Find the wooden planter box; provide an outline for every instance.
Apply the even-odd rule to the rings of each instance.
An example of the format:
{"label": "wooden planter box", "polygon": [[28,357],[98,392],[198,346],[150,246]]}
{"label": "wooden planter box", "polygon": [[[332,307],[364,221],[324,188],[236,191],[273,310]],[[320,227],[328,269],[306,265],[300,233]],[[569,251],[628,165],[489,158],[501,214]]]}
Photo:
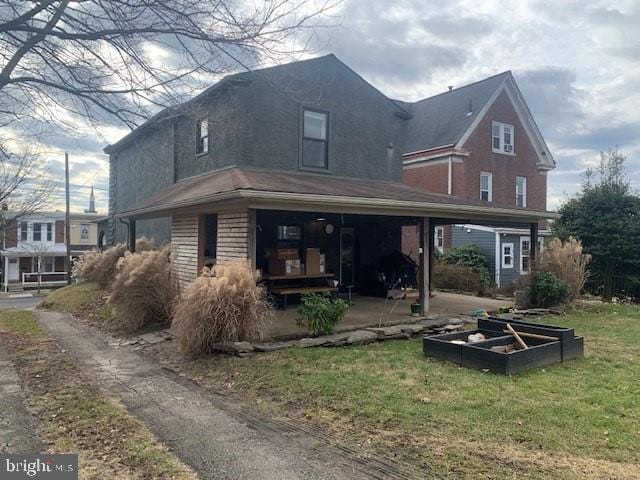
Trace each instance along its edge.
{"label": "wooden planter box", "polygon": [[493,372],[508,375],[512,375],[526,369],[537,368],[552,364],[561,362],[562,358],[560,342],[531,339],[527,339],[528,349],[516,350],[507,353],[490,350],[492,346],[513,344],[514,339],[511,335],[507,337],[500,337],[482,342],[464,345],[461,350],[462,356],[461,366],[482,370],[487,369]]}
{"label": "wooden planter box", "polygon": [[458,365],[462,365],[462,349],[465,345],[451,343],[451,340],[460,340],[467,341],[469,334],[482,333],[488,338],[502,337],[505,335],[497,331],[477,329],[467,331],[423,337],[423,353],[427,356],[441,360],[453,362]]}
{"label": "wooden planter box", "polygon": [[[427,356],[451,362],[466,367],[482,370],[486,369],[496,373],[512,375],[526,369],[537,368],[556,363],[582,357],[584,342],[583,337],[575,336],[573,329],[569,328],[515,321],[508,321],[495,318],[478,319],[478,329],[475,330],[423,337],[423,353]],[[545,336],[554,338],[544,339],[522,336],[529,348],[507,352],[493,351],[490,347],[510,345],[515,342],[514,336],[504,333],[508,322],[518,332]],[[451,339],[467,341],[468,335],[482,332],[488,339],[479,342],[461,344],[451,343]]]}
{"label": "wooden planter box", "polygon": [[[566,361],[582,357],[584,348],[584,337],[576,336],[573,328],[562,327],[550,325],[525,322],[517,320],[505,320],[493,317],[487,318],[478,318],[478,328],[502,332],[506,329],[506,324],[510,323],[515,330],[519,332],[542,335],[557,338],[561,343],[562,361]],[[524,337],[525,342],[529,343],[529,337]]]}

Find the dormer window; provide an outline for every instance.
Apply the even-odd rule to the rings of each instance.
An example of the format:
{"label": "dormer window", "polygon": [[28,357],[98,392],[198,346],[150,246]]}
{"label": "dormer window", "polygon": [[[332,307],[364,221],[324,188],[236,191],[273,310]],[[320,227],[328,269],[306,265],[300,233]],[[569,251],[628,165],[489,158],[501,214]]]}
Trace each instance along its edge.
{"label": "dormer window", "polygon": [[514,129],[513,125],[493,121],[492,124],[492,150],[496,153],[514,154],[514,143],[513,139],[514,135]]}
{"label": "dormer window", "polygon": [[207,154],[209,150],[208,119],[201,119],[196,121],[196,154]]}
{"label": "dormer window", "polygon": [[304,109],[303,114],[302,164],[303,167],[317,169],[328,169],[328,113],[308,109]]}

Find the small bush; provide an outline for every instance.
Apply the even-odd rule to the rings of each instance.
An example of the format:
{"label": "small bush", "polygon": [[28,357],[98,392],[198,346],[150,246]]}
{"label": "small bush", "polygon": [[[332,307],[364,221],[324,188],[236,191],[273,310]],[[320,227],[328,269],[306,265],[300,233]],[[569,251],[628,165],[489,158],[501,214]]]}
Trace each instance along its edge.
{"label": "small bush", "polygon": [[298,309],[298,313],[303,317],[302,325],[306,326],[312,336],[332,334],[335,327],[343,318],[348,308],[348,304],[341,299],[332,300],[328,294],[306,294],[302,296],[302,301],[301,305]]}
{"label": "small bush", "polygon": [[488,284],[490,281],[488,270],[488,261],[486,256],[480,247],[474,244],[463,245],[452,248],[444,252],[440,258],[441,263],[452,265],[461,265],[469,267],[475,272],[482,276],[484,282]]}
{"label": "small bush", "polygon": [[253,271],[243,261],[226,265],[217,265],[212,269],[204,268],[200,276],[193,282],[187,286],[175,310],[172,325],[172,329],[184,354],[194,357],[209,353],[215,349],[216,344],[255,339],[262,339],[273,310],[267,300],[265,288],[258,284],[259,274]]}
{"label": "small bush", "polygon": [[118,262],[116,275],[112,285],[112,292],[109,299],[109,305],[113,307],[116,321],[121,329],[128,332],[132,332],[138,330],[147,324],[155,322],[168,322],[171,317],[171,311],[176,292],[171,280],[170,265],[170,245],[160,249],[133,253],[127,252]]}
{"label": "small bush", "polygon": [[72,276],[77,279],[83,281],[94,281],[103,288],[109,285],[115,276],[117,263],[119,259],[123,257],[128,248],[125,244],[118,244],[101,252],[97,251],[91,251],[85,253],[75,261],[72,270]]}
{"label": "small bush", "polygon": [[547,307],[559,305],[566,301],[569,295],[569,287],[563,282],[556,277],[553,273],[545,271],[536,271],[531,273],[531,277],[529,289],[529,295],[532,306],[537,307]]}
{"label": "small bush", "polygon": [[469,266],[458,264],[434,263],[433,282],[434,288],[466,292],[483,295],[487,288],[487,283],[485,278],[482,274],[475,271]]}
{"label": "small bush", "polygon": [[569,288],[569,300],[574,300],[579,297],[584,287],[588,274],[587,266],[591,258],[589,254],[583,254],[582,243],[571,237],[564,242],[556,238],[549,242],[543,251],[541,259],[542,270],[554,273],[558,279],[565,283]]}

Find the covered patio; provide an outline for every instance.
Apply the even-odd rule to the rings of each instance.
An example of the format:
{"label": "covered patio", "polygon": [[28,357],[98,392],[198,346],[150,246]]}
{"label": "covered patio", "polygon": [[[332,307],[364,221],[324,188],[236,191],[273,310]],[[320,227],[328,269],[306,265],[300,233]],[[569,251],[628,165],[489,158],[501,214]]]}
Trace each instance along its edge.
{"label": "covered patio", "polygon": [[[416,297],[397,300],[355,295],[353,299],[353,304],[346,313],[344,320],[337,326],[337,331],[350,330],[358,328],[396,325],[414,323],[418,318],[410,316],[410,305]],[[436,291],[431,295],[429,315],[470,315],[478,309],[484,309],[490,312],[500,309],[513,306],[513,302],[509,301]],[[284,311],[280,310],[276,312],[274,320],[268,330],[267,337],[273,339],[307,336],[308,332],[298,324],[298,315],[295,308],[290,308]]]}
{"label": "covered patio", "polygon": [[[288,279],[287,291],[301,292],[310,287],[357,295],[357,302],[345,323],[372,324],[383,322],[407,322],[410,300],[392,309],[385,300],[388,290],[403,282],[417,289],[422,316],[446,306],[438,306],[438,296],[429,297],[434,227],[449,223],[469,223],[528,227],[533,238],[537,237],[538,221],[550,216],[549,212],[491,206],[481,202],[472,202],[450,195],[430,193],[398,183],[329,176],[320,174],[239,168],[234,167],[183,180],[119,215],[128,221],[130,248],[134,248],[137,222],[148,218],[171,216],[172,269],[179,288],[184,288],[206,266],[244,260],[268,277]],[[418,259],[412,278],[403,271],[396,271],[388,258],[401,258],[402,227],[413,226],[418,236]],[[281,324],[274,326],[274,332],[292,330],[295,323],[295,307],[279,316]],[[272,262],[274,250],[286,252],[279,265]],[[269,285],[271,293],[281,297],[284,289]],[[310,251],[315,255],[314,270],[310,273]],[[473,310],[483,305],[471,305]]]}

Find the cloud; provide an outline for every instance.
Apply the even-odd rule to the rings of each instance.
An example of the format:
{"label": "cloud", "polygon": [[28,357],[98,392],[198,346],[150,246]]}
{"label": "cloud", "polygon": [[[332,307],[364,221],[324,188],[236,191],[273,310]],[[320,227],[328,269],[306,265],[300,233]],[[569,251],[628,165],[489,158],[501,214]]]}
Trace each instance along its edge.
{"label": "cloud", "polygon": [[[564,1],[560,4],[554,0],[524,0],[520,2],[461,0],[346,0],[340,9],[340,26],[315,31],[309,43],[315,55],[332,52],[390,97],[415,100],[445,91],[448,85],[461,86],[505,70],[511,69],[557,162],[558,168],[549,174],[549,206],[553,207],[580,188],[583,169],[597,164],[600,151],[617,146],[628,157],[629,173],[633,186],[640,187],[640,16],[640,2],[633,0]],[[108,171],[101,150],[106,143],[113,142],[128,132],[120,125],[108,123],[89,125],[76,118],[64,118],[74,124],[73,134],[57,132],[46,141],[57,176],[60,172],[61,152],[69,149],[72,160],[72,182],[76,185],[73,197],[78,209],[86,207],[88,188],[93,182],[102,189],[96,191],[98,205],[105,211],[107,206]],[[180,69],[180,59],[172,57],[156,45],[159,61]],[[163,48],[172,50],[168,42]]]}

